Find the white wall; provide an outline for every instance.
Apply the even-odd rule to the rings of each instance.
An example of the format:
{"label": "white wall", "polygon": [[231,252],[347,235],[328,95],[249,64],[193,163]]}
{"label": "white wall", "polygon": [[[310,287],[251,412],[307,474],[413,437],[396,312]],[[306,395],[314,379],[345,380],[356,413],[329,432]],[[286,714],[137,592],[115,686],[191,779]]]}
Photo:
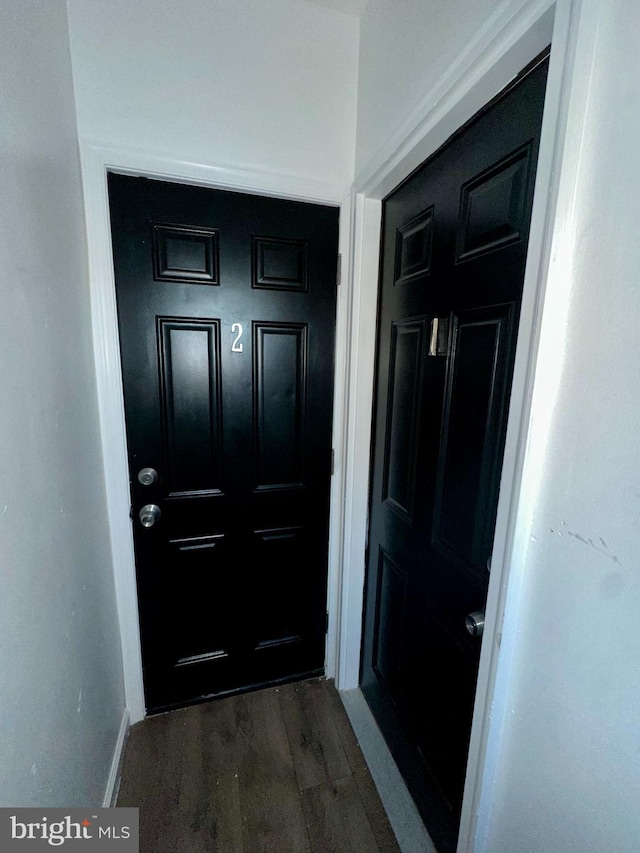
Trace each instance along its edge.
{"label": "white wall", "polygon": [[105,522],[105,504],[91,340],[86,250],[65,0],[5,0],[0,6],[0,501],[0,806],[101,805],[105,791],[124,703],[109,542]]}
{"label": "white wall", "polygon": [[640,609],[640,360],[639,240],[636,222],[640,181],[640,100],[638,96],[640,19],[636,0],[589,1],[586,5],[600,11],[591,68],[591,48],[583,38],[577,59],[581,75],[589,84],[582,140],[572,139],[573,150],[581,155],[570,220],[561,226],[553,257],[565,256],[561,268],[552,273],[545,309],[530,443],[532,456],[526,478],[540,480],[529,542],[515,663],[486,849],[494,853],[522,853],[534,850],[591,853],[636,853],[640,843],[640,666],[638,620]]}
{"label": "white wall", "polygon": [[491,13],[500,5],[499,0],[445,0],[404,0],[400,3],[389,0],[370,0],[361,17],[356,164],[357,176],[420,102],[470,39],[475,36]]}
{"label": "white wall", "polygon": [[106,0],[68,0],[80,136],[118,145],[144,148],[176,159],[236,168],[260,169],[338,183],[347,190],[353,175],[357,74],[358,18],[297,0]]}
{"label": "white wall", "polygon": [[[578,164],[576,181],[568,172],[563,179],[563,220],[557,220],[537,365],[523,494],[533,498],[534,514],[521,513],[516,541],[524,544],[517,560],[525,568],[516,624],[507,612],[513,661],[502,737],[497,739],[497,774],[486,793],[483,832],[474,849],[495,853],[636,853],[640,836],[640,725],[640,660],[638,639],[640,526],[640,366],[638,277],[640,250],[636,224],[640,178],[640,99],[638,95],[640,18],[635,0],[585,0],[584,22],[576,53],[577,91],[587,92],[586,110],[578,103],[570,110],[569,159]],[[464,50],[495,4],[430,4],[423,0],[404,2],[402,17],[394,0],[372,0],[361,21],[360,90],[356,172],[366,169],[394,128],[403,122],[458,51]]]}

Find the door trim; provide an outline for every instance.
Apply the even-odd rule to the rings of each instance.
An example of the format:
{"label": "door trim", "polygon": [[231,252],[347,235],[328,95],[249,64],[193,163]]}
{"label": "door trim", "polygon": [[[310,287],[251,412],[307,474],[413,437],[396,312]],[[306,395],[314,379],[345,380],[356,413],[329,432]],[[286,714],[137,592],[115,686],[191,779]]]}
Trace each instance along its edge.
{"label": "door trim", "polygon": [[[256,170],[231,169],[172,159],[150,151],[109,146],[93,140],[79,140],[88,246],[93,340],[108,519],[123,662],[125,700],[132,724],[144,718],[145,710],[132,526],[129,515],[130,509],[129,479],[121,369],[108,200],[107,175],[109,171],[215,188],[324,204],[341,208],[340,251],[343,257],[348,256],[346,223],[350,222],[350,199],[348,189],[339,184]],[[327,635],[326,664],[327,676],[335,675],[338,638],[337,603],[340,599],[339,547],[341,519],[333,508],[340,506],[339,496],[343,490],[340,466],[336,465],[336,473],[332,479],[328,579],[329,630]],[[334,445],[337,459],[341,458],[340,438],[345,391],[346,343],[345,292],[338,295],[334,405]]]}
{"label": "door trim", "polygon": [[457,853],[485,851],[503,723],[508,713],[508,692],[522,601],[529,529],[544,452],[544,428],[537,448],[527,442],[533,418],[549,420],[553,401],[533,398],[534,388],[553,377],[552,353],[538,349],[543,318],[550,325],[545,307],[546,292],[553,292],[553,310],[568,310],[567,238],[570,234],[573,187],[578,167],[594,35],[597,25],[597,3],[584,0],[506,0],[409,116],[355,179],[352,196],[354,215],[352,226],[353,310],[348,379],[354,392],[347,413],[346,436],[341,645],[337,683],[340,690],[356,689],[359,680],[369,483],[369,471],[380,234],[381,200],[495,95],[551,41],[552,46],[506,442],[485,624]]}

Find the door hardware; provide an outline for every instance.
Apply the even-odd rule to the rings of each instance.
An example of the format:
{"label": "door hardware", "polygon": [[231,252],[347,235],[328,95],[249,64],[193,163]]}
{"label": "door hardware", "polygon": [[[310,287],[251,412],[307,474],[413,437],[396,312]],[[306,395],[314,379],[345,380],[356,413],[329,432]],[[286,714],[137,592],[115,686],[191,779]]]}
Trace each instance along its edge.
{"label": "door hardware", "polygon": [[154,484],[158,479],[158,475],[157,471],[153,468],[149,467],[143,467],[138,473],[137,478],[140,484],[144,486],[150,486]]}
{"label": "door hardware", "polygon": [[161,515],[161,509],[155,504],[146,504],[139,510],[139,517],[143,527],[148,528],[152,527],[159,519]]}
{"label": "door hardware", "polygon": [[485,615],[485,611],[476,611],[466,616],[465,621],[465,625],[467,632],[474,637],[478,637],[482,636],[484,629]]}
{"label": "door hardware", "polygon": [[431,321],[431,327],[429,349],[428,355],[431,357],[446,356],[448,352],[449,324],[449,317],[434,317]]}

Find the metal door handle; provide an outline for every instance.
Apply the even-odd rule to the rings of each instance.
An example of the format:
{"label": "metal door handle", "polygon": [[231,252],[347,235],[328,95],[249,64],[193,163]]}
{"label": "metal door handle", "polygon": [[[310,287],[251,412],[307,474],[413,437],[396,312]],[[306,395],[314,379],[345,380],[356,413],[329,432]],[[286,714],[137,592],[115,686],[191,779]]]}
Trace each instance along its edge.
{"label": "metal door handle", "polygon": [[154,468],[148,467],[143,467],[138,473],[137,478],[140,483],[144,486],[149,486],[153,484],[157,481],[158,477],[158,473]]}
{"label": "metal door handle", "polygon": [[485,611],[476,611],[466,616],[465,621],[465,626],[470,635],[476,637],[480,637],[484,631]]}
{"label": "metal door handle", "polygon": [[159,519],[161,515],[161,510],[156,504],[147,504],[142,507],[139,512],[139,517],[143,527],[148,528],[152,527]]}

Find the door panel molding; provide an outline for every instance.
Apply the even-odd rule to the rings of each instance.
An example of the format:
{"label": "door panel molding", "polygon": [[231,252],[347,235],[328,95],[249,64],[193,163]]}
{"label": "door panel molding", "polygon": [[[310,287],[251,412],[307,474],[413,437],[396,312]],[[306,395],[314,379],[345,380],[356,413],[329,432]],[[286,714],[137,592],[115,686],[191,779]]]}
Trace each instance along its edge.
{"label": "door panel molding", "polygon": [[219,268],[218,229],[192,228],[157,223],[152,226],[154,280],[211,285],[216,286],[220,284],[218,273]]}
{"label": "door panel molding", "polygon": [[347,691],[358,687],[364,559],[367,543],[367,505],[359,496],[367,493],[369,472],[363,461],[369,458],[375,342],[373,333],[378,277],[381,200],[435,151],[548,44],[552,46],[523,297],[493,553],[490,585],[457,853],[486,851],[486,834],[491,815],[493,785],[499,752],[502,722],[507,712],[508,689],[523,579],[523,558],[537,474],[533,460],[525,467],[525,455],[546,282],[553,278],[564,293],[562,257],[551,260],[551,245],[571,220],[573,182],[578,168],[587,87],[598,11],[583,0],[543,0],[525,3],[515,0],[502,4],[479,33],[356,178],[353,193],[353,312],[349,378],[355,391],[344,432],[346,437],[346,483],[343,552],[344,568],[340,663],[337,687]]}
{"label": "door panel molding", "polygon": [[[110,227],[107,181],[109,171],[216,188],[333,205],[341,208],[341,252],[347,254],[345,227],[350,220],[349,188],[333,183],[257,170],[231,169],[173,159],[151,151],[106,145],[97,140],[81,139],[79,144],[86,218],[93,336],[99,418],[115,588],[122,652],[125,701],[132,724],[145,718],[145,709],[132,528],[130,518],[129,478],[120,357]],[[334,542],[340,525],[335,516],[341,477],[333,477],[331,498],[332,512],[329,563],[329,607],[334,609],[330,616],[326,668],[328,676],[336,673],[335,657],[338,644],[336,632],[338,621],[335,611],[338,600],[338,550]],[[339,301],[336,347],[336,373],[334,425],[343,422],[346,352],[345,300]]]}
{"label": "door panel molding", "polygon": [[[522,239],[522,224],[525,208],[526,194],[531,166],[531,144],[527,144],[467,183],[462,188],[456,252],[456,262],[460,263],[486,253],[497,250]],[[486,222],[489,211],[492,228],[487,231],[482,223]]]}
{"label": "door panel molding", "polygon": [[[223,474],[221,460],[221,362],[220,321],[184,319],[171,317],[158,317],[156,321],[159,360],[164,467],[168,483],[168,499],[202,495],[222,495],[220,485]],[[209,429],[201,442],[211,450],[205,457],[195,457],[191,450],[193,444],[190,440],[187,447],[180,439],[185,417],[191,421],[190,413],[206,410]],[[203,371],[196,383],[190,376],[188,382],[180,383],[180,378],[187,378],[180,369],[180,354],[191,365],[195,356],[201,356]],[[173,483],[177,457],[181,459],[181,465],[185,465],[185,454],[191,456],[191,476],[200,482]],[[191,338],[191,346],[187,346],[187,337]]]}
{"label": "door panel molding", "polygon": [[[474,309],[453,315],[450,362],[445,387],[445,404],[440,431],[441,454],[436,477],[435,502],[431,543],[444,555],[472,575],[483,576],[485,569],[482,560],[492,545],[487,540],[488,529],[493,526],[493,519],[486,518],[481,510],[482,505],[492,505],[499,484],[495,469],[503,467],[499,455],[500,433],[499,428],[506,405],[508,372],[505,368],[506,351],[512,335],[513,303],[489,308]],[[470,432],[466,431],[463,447],[456,423],[470,414],[459,399],[465,371],[470,374],[465,385],[469,390],[486,392],[487,410],[476,410],[476,422]],[[465,511],[457,503],[457,496],[470,485],[477,491],[478,501],[470,510],[465,524]],[[492,360],[485,365],[475,358],[474,347],[481,342],[474,337],[483,336],[492,350]],[[451,459],[458,451],[465,463],[451,471]],[[473,484],[468,483],[469,474],[474,472]]]}
{"label": "door panel molding", "polygon": [[[378,566],[378,573],[373,647],[373,667],[385,686],[391,699],[395,703],[400,672],[394,664],[399,658],[396,648],[404,643],[404,629],[406,621],[407,577],[400,565],[380,546],[377,558]],[[386,629],[383,637],[381,630],[384,622]]]}
{"label": "door panel molding", "polygon": [[[423,356],[425,332],[425,322],[422,318],[417,320],[406,320],[391,323],[391,334],[385,433],[386,437],[383,464],[382,500],[387,502],[410,527],[413,523],[414,496],[417,472],[417,438],[420,428],[419,418],[423,372]],[[402,453],[402,448],[408,444],[413,450],[407,455]]]}
{"label": "door panel molding", "polygon": [[[265,491],[302,488],[306,482],[302,463],[305,447],[304,423],[307,394],[308,329],[306,324],[296,323],[253,322],[254,357],[253,363],[254,411],[254,457],[256,461],[255,491]],[[279,402],[279,408],[275,410],[269,400]],[[295,375],[295,382],[289,386],[288,378]],[[287,362],[291,370],[286,371]]]}

